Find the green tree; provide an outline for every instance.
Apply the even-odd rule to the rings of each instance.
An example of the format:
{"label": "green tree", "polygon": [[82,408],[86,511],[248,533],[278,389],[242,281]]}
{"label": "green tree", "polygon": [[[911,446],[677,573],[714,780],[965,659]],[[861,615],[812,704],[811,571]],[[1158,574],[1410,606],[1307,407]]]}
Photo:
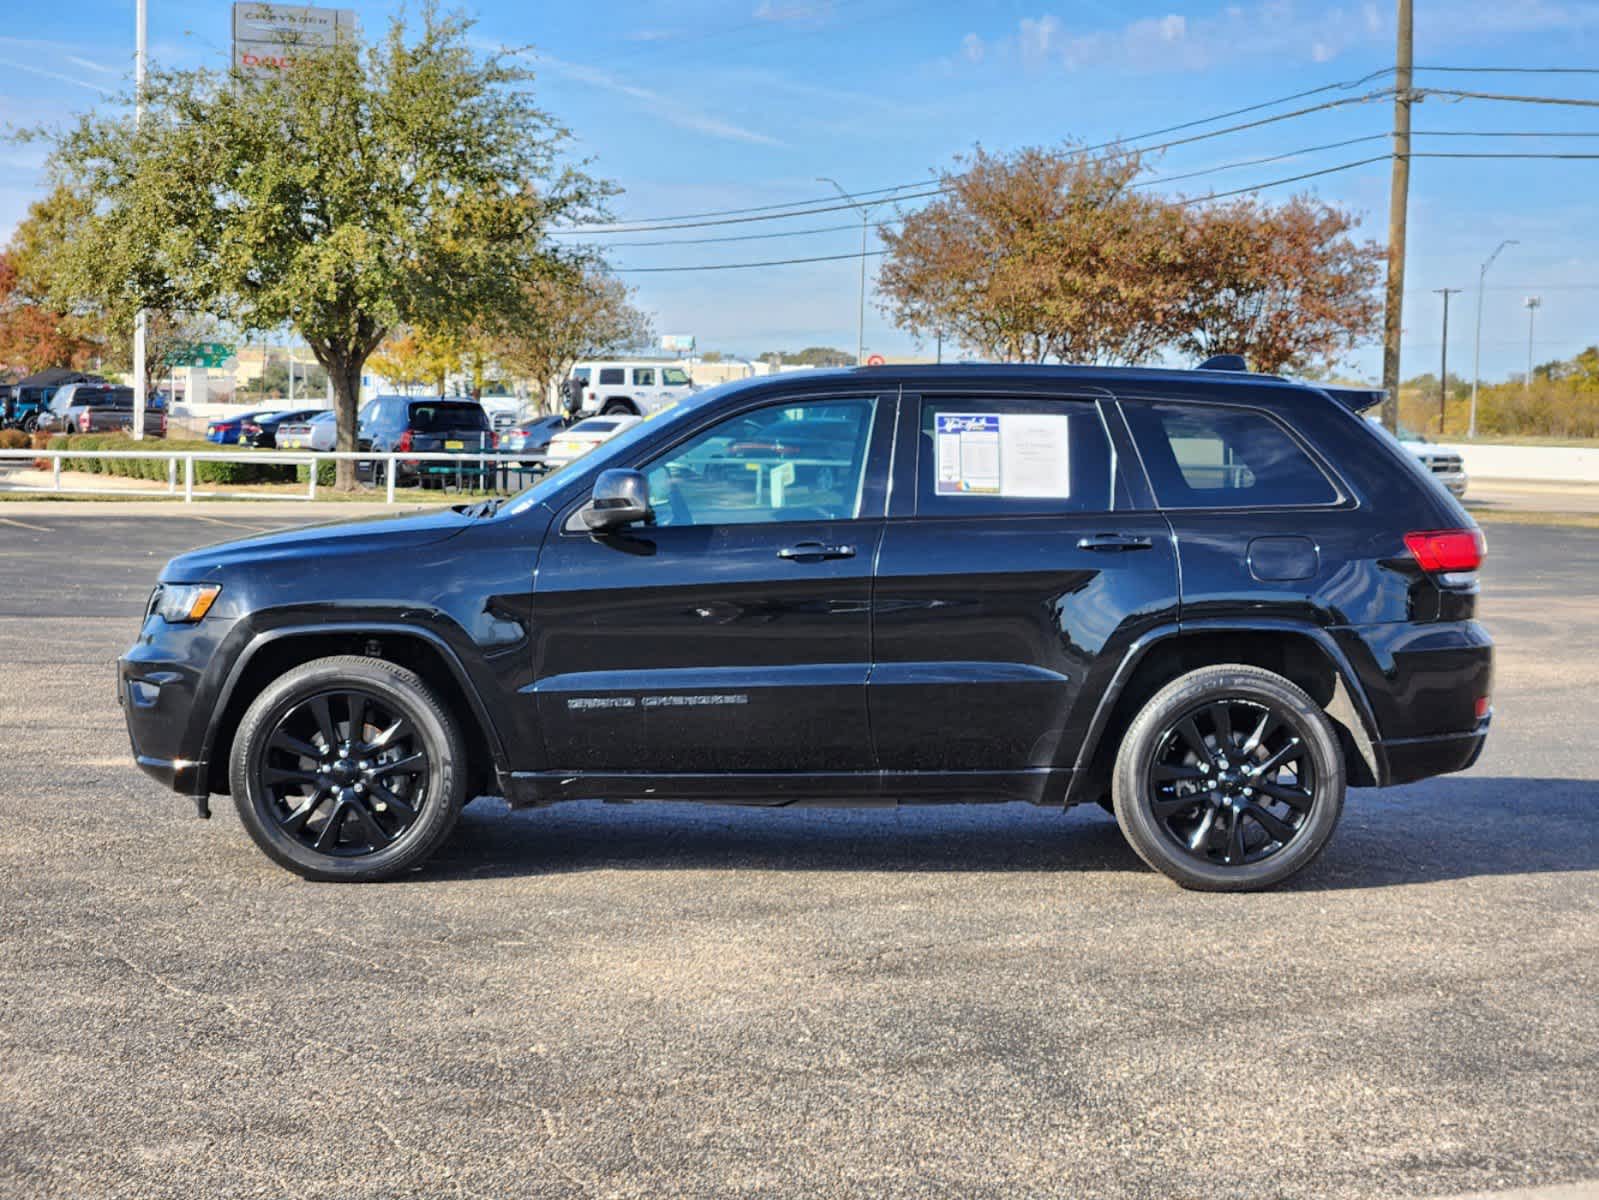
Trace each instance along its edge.
{"label": "green tree", "polygon": [[[485,326],[514,329],[526,318],[529,290],[575,272],[570,256],[553,248],[544,234],[553,220],[593,220],[609,190],[560,157],[568,135],[533,99],[530,74],[512,54],[476,52],[467,19],[441,15],[430,4],[413,33],[400,18],[370,47],[348,37],[326,47],[295,47],[293,68],[265,81],[240,72],[154,70],[147,81],[142,125],[125,112],[85,116],[56,139],[52,170],[91,203],[60,264],[64,290],[113,310],[129,307],[214,314],[244,332],[294,326],[333,380],[340,449],[355,450],[359,381],[364,364],[389,331],[404,324],[444,333]],[[354,488],[353,463],[340,463],[339,486]]]}
{"label": "green tree", "polygon": [[532,286],[524,300],[529,314],[521,327],[499,336],[493,343],[493,358],[503,369],[527,377],[541,392],[565,374],[572,364],[582,359],[643,344],[651,340],[650,318],[633,304],[631,289],[591,261],[580,274],[541,280]]}

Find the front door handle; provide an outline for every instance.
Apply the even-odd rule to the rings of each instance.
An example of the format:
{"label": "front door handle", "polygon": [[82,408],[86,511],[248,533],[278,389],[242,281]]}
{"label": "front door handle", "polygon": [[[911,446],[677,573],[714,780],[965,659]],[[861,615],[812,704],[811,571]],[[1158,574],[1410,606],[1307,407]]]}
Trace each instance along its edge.
{"label": "front door handle", "polygon": [[1153,540],[1147,536],[1112,533],[1102,533],[1081,537],[1077,543],[1078,549],[1102,552],[1118,552],[1152,548]]}
{"label": "front door handle", "polygon": [[804,541],[778,550],[778,558],[797,560],[850,558],[855,556],[855,547],[847,544],[826,544],[819,541]]}

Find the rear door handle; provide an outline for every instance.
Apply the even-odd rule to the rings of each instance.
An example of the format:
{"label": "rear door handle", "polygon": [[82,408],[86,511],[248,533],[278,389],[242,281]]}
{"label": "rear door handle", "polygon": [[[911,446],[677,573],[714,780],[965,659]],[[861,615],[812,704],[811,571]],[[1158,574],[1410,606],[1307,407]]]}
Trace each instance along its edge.
{"label": "rear door handle", "polygon": [[795,560],[851,558],[855,556],[855,547],[847,544],[826,544],[819,541],[804,541],[778,550],[778,558]]}
{"label": "rear door handle", "polygon": [[1078,549],[1102,552],[1117,552],[1152,548],[1153,540],[1146,536],[1111,533],[1102,533],[1081,537],[1077,543]]}

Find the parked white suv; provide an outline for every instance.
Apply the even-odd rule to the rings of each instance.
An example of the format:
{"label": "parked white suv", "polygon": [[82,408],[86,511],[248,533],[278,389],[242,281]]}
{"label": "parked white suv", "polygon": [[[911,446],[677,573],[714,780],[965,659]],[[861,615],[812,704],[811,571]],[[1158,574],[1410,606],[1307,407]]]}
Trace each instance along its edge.
{"label": "parked white suv", "polygon": [[[1428,472],[1457,499],[1463,498],[1467,490],[1469,478],[1464,466],[1464,458],[1458,449],[1433,442],[1429,437],[1401,425],[1396,438],[1405,451],[1415,457]],[[1371,422],[1382,428],[1378,417],[1367,417]]]}
{"label": "parked white suv", "polygon": [[581,380],[584,385],[581,415],[626,414],[647,416],[683,399],[695,390],[687,370],[677,363],[596,360],[581,362],[573,366],[569,377]]}

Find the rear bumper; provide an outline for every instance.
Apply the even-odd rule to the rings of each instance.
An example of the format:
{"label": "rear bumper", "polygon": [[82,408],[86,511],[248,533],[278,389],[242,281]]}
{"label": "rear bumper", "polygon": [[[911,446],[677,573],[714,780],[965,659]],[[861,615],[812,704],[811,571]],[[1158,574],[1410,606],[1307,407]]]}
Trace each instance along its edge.
{"label": "rear bumper", "polygon": [[1439,775],[1463,771],[1474,765],[1484,748],[1491,719],[1491,714],[1470,731],[1461,733],[1389,740],[1379,744],[1385,767],[1384,783],[1388,785],[1403,784]]}

